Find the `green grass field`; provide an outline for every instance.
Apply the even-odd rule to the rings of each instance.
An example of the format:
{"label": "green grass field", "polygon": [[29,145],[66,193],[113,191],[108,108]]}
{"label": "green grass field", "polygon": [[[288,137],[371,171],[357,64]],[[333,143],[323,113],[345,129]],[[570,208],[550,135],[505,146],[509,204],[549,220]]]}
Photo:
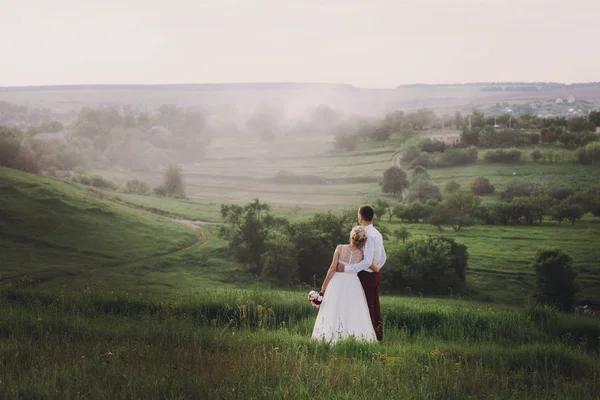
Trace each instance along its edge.
{"label": "green grass field", "polygon": [[23,288],[3,288],[0,293],[0,398],[85,398],[162,399],[167,398],[280,399],[295,398],[486,399],[596,399],[600,389],[600,363],[598,359],[600,328],[599,320],[558,313],[549,309],[532,307],[522,310],[451,299],[445,301],[415,298],[384,297],[382,303],[386,327],[384,343],[366,344],[350,340],[334,345],[310,340],[316,312],[305,300],[305,291],[278,291],[256,286],[247,290],[209,289],[183,292],[170,299],[121,294],[108,290],[88,290],[78,293],[41,292]]}
{"label": "green grass field", "polygon": [[[442,233],[469,247],[468,293],[423,299],[418,292],[407,298],[384,292],[381,299],[387,332],[383,344],[365,344],[349,341],[333,346],[309,339],[317,311],[306,302],[307,285],[282,291],[265,287],[227,256],[226,243],[217,235],[221,203],[244,203],[256,197],[273,205],[274,214],[296,221],[308,218],[316,212],[339,211],[382,197],[376,180],[390,164],[402,141],[395,137],[388,143],[362,143],[352,155],[328,155],[318,140],[305,140],[303,146],[290,138],[287,146],[252,142],[232,157],[225,142],[197,165],[183,167],[191,201],[110,192],[0,168],[0,398],[163,398],[306,398],[493,399],[596,399],[600,393],[600,320],[527,305],[533,279],[531,265],[537,247],[556,244],[573,256],[582,288],[579,300],[599,301],[600,286],[600,220],[588,216],[574,225],[551,222],[530,226],[475,226]],[[435,183],[442,186],[452,178],[464,186],[477,176],[487,176],[499,191],[514,178],[554,185],[578,186],[598,182],[600,169],[569,164],[524,164],[515,166],[482,165],[429,171]],[[284,184],[271,181],[278,171],[323,179],[330,182]],[[100,173],[121,183],[135,176],[159,185],[161,176],[104,171]],[[407,224],[412,235],[438,235],[437,228],[424,224]],[[394,231],[401,223],[386,217],[379,223]],[[264,146],[265,162],[256,163],[254,151]],[[195,228],[174,218],[201,221]],[[395,240],[387,240],[386,248],[393,251]],[[296,146],[307,154],[293,157]],[[497,200],[497,193],[485,200]]]}

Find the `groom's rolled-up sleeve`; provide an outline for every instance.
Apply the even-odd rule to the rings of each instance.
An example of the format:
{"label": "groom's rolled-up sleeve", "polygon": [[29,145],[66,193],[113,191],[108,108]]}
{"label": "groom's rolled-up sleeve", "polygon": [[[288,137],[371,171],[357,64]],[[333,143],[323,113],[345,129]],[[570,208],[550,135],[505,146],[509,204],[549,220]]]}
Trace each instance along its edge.
{"label": "groom's rolled-up sleeve", "polygon": [[349,272],[353,273],[368,269],[372,265],[374,254],[374,241],[368,238],[365,244],[364,255],[363,260],[358,263],[345,265],[344,272]]}

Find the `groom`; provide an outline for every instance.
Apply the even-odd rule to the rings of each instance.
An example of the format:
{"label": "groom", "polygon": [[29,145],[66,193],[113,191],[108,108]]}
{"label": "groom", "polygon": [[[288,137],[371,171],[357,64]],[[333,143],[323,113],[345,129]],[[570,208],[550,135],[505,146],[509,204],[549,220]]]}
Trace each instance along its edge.
{"label": "groom", "polygon": [[379,293],[380,276],[379,272],[374,272],[370,267],[373,263],[377,264],[381,267],[385,264],[386,258],[386,253],[383,244],[383,238],[379,231],[373,227],[372,222],[374,215],[374,211],[371,206],[366,205],[359,207],[358,214],[358,221],[365,229],[367,233],[367,239],[364,249],[364,259],[358,263],[345,265],[338,262],[337,272],[357,272],[366,296],[372,323],[378,340],[382,342],[383,336],[383,321],[380,310]]}

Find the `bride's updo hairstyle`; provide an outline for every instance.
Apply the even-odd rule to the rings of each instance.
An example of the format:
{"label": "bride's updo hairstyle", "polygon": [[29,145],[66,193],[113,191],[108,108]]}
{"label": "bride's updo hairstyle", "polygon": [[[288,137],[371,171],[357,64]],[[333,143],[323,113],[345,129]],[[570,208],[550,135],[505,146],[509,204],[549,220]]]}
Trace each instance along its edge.
{"label": "bride's updo hairstyle", "polygon": [[350,235],[350,243],[357,247],[357,248],[362,249],[364,246],[366,242],[367,238],[367,234],[365,228],[362,226],[356,226],[351,230]]}

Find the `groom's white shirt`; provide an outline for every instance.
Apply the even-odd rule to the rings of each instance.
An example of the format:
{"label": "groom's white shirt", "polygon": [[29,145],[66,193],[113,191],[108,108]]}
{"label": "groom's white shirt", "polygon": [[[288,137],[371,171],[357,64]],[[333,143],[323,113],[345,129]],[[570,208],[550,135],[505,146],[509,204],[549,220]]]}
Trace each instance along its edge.
{"label": "groom's white shirt", "polygon": [[377,264],[382,268],[386,260],[386,253],[383,244],[383,238],[379,231],[371,224],[365,227],[367,234],[367,240],[365,244],[363,260],[358,263],[345,265],[344,270],[346,272],[359,272],[363,270],[370,272],[374,272],[370,267],[374,261]]}

